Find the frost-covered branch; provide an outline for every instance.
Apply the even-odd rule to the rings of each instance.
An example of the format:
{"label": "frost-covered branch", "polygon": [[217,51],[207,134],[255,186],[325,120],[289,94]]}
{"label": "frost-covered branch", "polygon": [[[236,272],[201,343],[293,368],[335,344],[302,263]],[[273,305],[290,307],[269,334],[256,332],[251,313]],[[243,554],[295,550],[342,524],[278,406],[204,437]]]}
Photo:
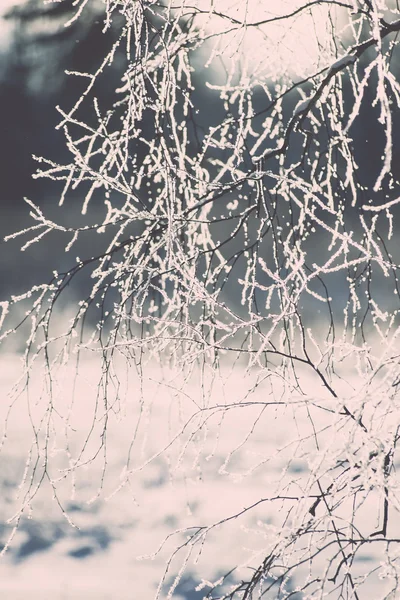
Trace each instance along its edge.
{"label": "frost-covered branch", "polygon": [[[108,431],[121,409],[124,374],[136,372],[134,422],[123,472],[107,498],[123,493],[143,472],[165,459],[171,478],[187,477],[193,481],[244,483],[264,478],[267,493],[206,522],[191,514],[188,526],[168,534],[153,557],[161,555],[174,542],[157,594],[173,598],[187,569],[193,570],[207,598],[238,600],[300,597],[361,598],[378,571],[399,590],[398,540],[391,527],[400,506],[395,466],[398,459],[400,260],[395,234],[398,216],[397,129],[400,100],[397,8],[388,2],[284,2],[274,11],[263,3],[205,7],[195,0],[172,3],[127,1],[105,3],[104,29],[120,28],[94,73],[71,71],[68,77],[80,77],[86,86],[72,107],[59,107],[69,160],[62,164],[40,157],[35,177],[60,183],[59,220],[48,217],[40,205],[28,200],[34,225],[6,237],[31,236],[21,248],[29,252],[51,232],[72,258],[69,266],[52,265],[48,281],[1,302],[1,339],[5,344],[19,331],[24,339],[24,375],[14,390],[10,407],[27,391],[38,364],[43,368],[44,391],[31,411],[33,441],[21,485],[21,501],[14,521],[19,522],[34,501],[42,482],[48,482],[56,498],[58,486],[101,458],[99,485],[92,504],[103,495],[109,467]],[[79,378],[81,359],[96,356],[99,371],[91,422],[81,438],[71,424],[75,400],[65,413],[58,407],[55,376],[75,360],[74,377]],[[245,539],[226,575],[198,572],[211,539],[221,542],[240,533]],[[64,466],[52,471],[56,423],[62,423],[68,450]],[[146,400],[146,387],[154,376],[155,364],[162,372],[153,401]],[[104,106],[98,91],[114,81],[112,102]],[[68,209],[79,201],[82,221],[72,225]],[[166,429],[162,433],[151,430],[158,413]],[[160,399],[160,390],[172,399],[167,411]],[[74,20],[83,18],[86,2],[80,2]],[[364,561],[363,551],[374,546],[374,556]],[[236,373],[244,386],[229,387]]]}

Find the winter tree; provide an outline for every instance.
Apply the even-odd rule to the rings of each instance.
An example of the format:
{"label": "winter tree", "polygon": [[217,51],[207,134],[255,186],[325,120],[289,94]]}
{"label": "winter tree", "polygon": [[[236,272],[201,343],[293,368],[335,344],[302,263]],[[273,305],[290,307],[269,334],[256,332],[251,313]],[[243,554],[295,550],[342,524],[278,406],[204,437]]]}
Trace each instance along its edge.
{"label": "winter tree", "polygon": [[[76,0],[66,28],[95,13],[105,32],[118,28],[94,72],[68,72],[83,84],[74,105],[57,107],[71,162],[59,165],[51,156],[39,157],[35,176],[57,182],[59,208],[47,215],[37,199],[26,199],[33,225],[8,236],[9,241],[21,236],[23,252],[55,235],[66,254],[50,279],[2,302],[2,339],[6,347],[17,334],[24,342],[22,375],[12,392],[2,443],[6,449],[10,415],[26,396],[33,435],[6,550],[21,521],[33,510],[38,492],[46,485],[66,518],[74,525],[63,501],[84,469],[92,469],[99,482],[93,502],[135,489],[137,478],[161,460],[171,480],[184,480],[190,496],[203,487],[218,510],[200,521],[195,509],[148,553],[150,557],[164,557],[156,598],[175,598],[186,573],[191,573],[199,598],[241,600],[297,598],[396,598],[400,592],[399,483],[396,472],[400,434],[399,255],[397,239],[400,82],[399,55],[400,9],[397,0],[281,0],[277,2],[218,0]],[[91,356],[99,374],[88,423],[79,417],[86,398],[73,396],[65,405],[56,380],[72,370],[75,378],[85,377],[80,363]],[[110,482],[108,467],[113,448],[108,431],[127,418],[131,432],[120,479]],[[262,483],[262,494],[247,502],[241,492],[254,480]],[[29,397],[30,381],[41,368],[42,394]],[[110,104],[98,100],[101,85],[113,85]],[[212,547],[214,572],[203,566]]]}

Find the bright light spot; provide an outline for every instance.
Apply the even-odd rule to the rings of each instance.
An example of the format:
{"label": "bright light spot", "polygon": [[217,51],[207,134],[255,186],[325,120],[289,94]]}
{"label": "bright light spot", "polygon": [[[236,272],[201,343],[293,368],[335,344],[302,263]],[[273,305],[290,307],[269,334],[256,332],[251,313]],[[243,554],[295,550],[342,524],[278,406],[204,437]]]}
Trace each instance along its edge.
{"label": "bright light spot", "polygon": [[279,0],[267,2],[260,0],[217,0],[210,5],[202,0],[196,0],[195,4],[200,14],[199,18],[202,24],[210,34],[210,43],[214,44],[214,58],[218,58],[229,69],[229,62],[240,63],[241,73],[247,70],[249,79],[254,80],[259,77],[265,81],[265,77],[282,79],[286,74],[292,78],[294,75],[305,76],[316,69],[325,67],[331,63],[336,51],[333,38],[329,33],[334,23],[337,35],[337,25],[344,22],[345,9],[326,3],[303,9],[308,4],[297,0]]}

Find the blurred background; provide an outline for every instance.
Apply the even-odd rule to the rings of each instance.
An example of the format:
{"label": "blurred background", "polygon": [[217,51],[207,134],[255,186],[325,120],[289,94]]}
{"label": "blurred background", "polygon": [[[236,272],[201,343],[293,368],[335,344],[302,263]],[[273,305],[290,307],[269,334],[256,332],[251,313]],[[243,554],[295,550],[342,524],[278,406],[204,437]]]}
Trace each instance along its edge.
{"label": "blurred background", "polygon": [[[108,44],[114,33],[113,28],[105,35],[101,32],[102,26],[98,18],[97,2],[89,3],[82,17],[68,28],[63,25],[75,14],[72,0],[66,0],[60,3],[44,3],[40,0],[0,1],[1,16],[0,119],[1,158],[0,165],[1,196],[0,203],[0,238],[32,224],[28,207],[22,198],[27,197],[53,214],[52,210],[58,203],[60,188],[49,180],[33,179],[37,166],[31,155],[44,156],[58,163],[69,162],[68,151],[65,146],[63,132],[54,130],[61,117],[55,107],[60,104],[64,109],[71,108],[79,96],[83,83],[76,77],[67,77],[65,70],[81,70],[91,72],[101,61],[104,44]],[[44,245],[34,244],[29,255],[19,252],[22,238],[2,246],[0,258],[0,293],[3,297],[11,291],[17,292],[27,288],[44,276],[48,279],[49,266],[56,267],[61,255],[58,251],[60,241],[49,236]],[[105,86],[97,91],[100,101],[106,101],[109,88]],[[47,260],[52,255],[52,266]],[[68,208],[73,212],[73,205]]]}
{"label": "blurred background", "polygon": [[[239,494],[233,488],[230,496],[226,482],[220,486],[210,502],[206,491],[187,494],[187,480],[183,476],[177,487],[166,492],[166,466],[160,459],[149,474],[139,478],[138,489],[125,491],[114,504],[99,502],[88,505],[70,500],[67,507],[70,514],[80,522],[80,530],[73,530],[57,509],[52,513],[45,502],[37,509],[37,520],[23,520],[12,548],[0,566],[0,593],[3,598],[14,600],[27,597],[45,600],[96,598],[113,599],[134,598],[146,600],[154,590],[163,560],[137,566],[134,557],[142,546],[154,548],[170,530],[184,522],[189,524],[192,510],[201,523],[215,509],[223,514],[230,499],[242,506],[262,496],[265,481],[259,477],[250,478]],[[0,1],[1,20],[0,42],[0,239],[32,224],[24,197],[30,198],[51,215],[57,213],[60,185],[47,179],[32,179],[37,166],[31,155],[48,157],[56,163],[67,163],[70,159],[63,133],[54,129],[59,121],[58,104],[66,111],[74,105],[83,85],[79,78],[66,76],[65,71],[94,71],[103,57],[105,43],[108,48],[118,33],[118,21],[103,35],[102,26],[103,2],[89,2],[82,16],[66,29],[63,24],[74,15],[73,0],[45,4],[40,0]],[[21,237],[0,245],[0,301],[12,293],[20,293],[35,283],[49,280],[53,269],[65,263],[64,240],[48,235],[44,243],[33,245],[28,253],[20,253]],[[369,188],[373,183],[383,146],[381,132],[376,126],[378,108],[372,106],[373,97],[367,88],[357,127],[353,134],[361,181]],[[0,515],[6,515],[14,489],[18,484],[26,454],[5,457],[0,467],[1,493],[4,499]],[[217,119],[222,106],[217,96],[199,85],[198,101],[207,107],[204,128]],[[177,588],[177,598],[184,600],[200,600],[205,592],[188,591],[199,581],[189,573]],[[218,564],[210,557],[207,574],[216,578],[230,565],[230,560],[219,551]],[[100,104],[111,103],[114,86],[100,84],[96,92]],[[282,442],[281,433],[287,426],[284,420],[270,432],[270,446]],[[288,469],[288,477],[301,477],[307,470],[300,459]],[[129,444],[131,429],[115,432],[114,442]],[[14,364],[11,358],[9,364],[4,362],[3,382],[11,383]],[[144,489],[147,500],[133,517],[132,507]],[[267,453],[264,434],[255,441],[254,452]],[[87,500],[93,492],[83,476],[81,483],[82,498]],[[78,198],[74,207],[73,198],[68,210],[72,219],[78,216],[81,206]],[[395,170],[399,168],[400,146],[395,144],[393,162]],[[235,423],[238,439],[246,433],[244,423]],[[93,391],[87,387],[77,393],[84,399]],[[115,458],[115,473],[121,468],[120,456]],[[2,525],[0,531],[5,539],[10,528]],[[116,70],[108,76],[118,78],[118,60]],[[276,463],[276,474],[282,470],[282,463]],[[152,389],[151,394],[159,398],[159,391]],[[293,594],[294,600],[300,600],[300,595]],[[341,290],[338,286],[335,292],[340,297]],[[188,497],[197,498],[192,504]],[[376,596],[370,587],[371,598]],[[396,113],[394,127],[398,125]]]}
{"label": "blurred background", "polygon": [[[102,60],[105,48],[109,48],[118,35],[119,23],[117,17],[105,35],[102,31],[103,1],[88,2],[81,16],[68,27],[63,26],[75,13],[73,0],[45,4],[40,0],[1,0],[0,83],[0,138],[1,150],[0,173],[0,238],[33,224],[24,197],[31,199],[45,210],[50,218],[60,219],[58,208],[61,185],[48,179],[36,179],[32,177],[38,165],[31,155],[42,156],[60,164],[67,164],[70,159],[63,132],[55,128],[60,119],[56,106],[68,111],[75,103],[85,85],[85,79],[66,75],[65,71],[93,72]],[[53,270],[70,263],[71,259],[64,256],[65,237],[51,234],[41,243],[30,246],[28,254],[19,251],[24,239],[20,237],[6,243],[1,240],[0,267],[0,296],[5,299],[10,292],[19,293],[41,280],[48,280]],[[378,125],[379,105],[373,103],[375,91],[373,76],[370,84],[366,87],[358,118],[352,131],[354,154],[358,167],[357,174],[361,189],[365,188],[365,199],[378,204],[385,200],[387,189],[374,193],[371,189],[379,172],[384,146],[383,128]],[[203,82],[219,80],[214,64],[214,69],[201,70],[193,76],[196,83],[194,94],[196,105],[200,107],[198,134],[200,138],[210,126],[218,123],[224,109],[218,93],[209,89]],[[307,31],[289,31],[291,38],[283,37],[286,54],[282,57],[289,62],[296,51],[296,61],[314,61],[319,46],[315,41],[302,51],[302,34],[310,38]],[[97,84],[96,93],[100,106],[109,106],[113,103],[115,85],[120,79],[118,56],[113,66]],[[77,198],[68,197],[68,210],[63,211],[63,219],[83,223],[78,189]],[[358,208],[352,208],[346,200],[346,221],[356,232],[359,227]],[[393,175],[397,177],[400,161],[400,145],[394,135],[393,158]],[[80,110],[80,119],[90,123],[92,104],[86,101]],[[320,251],[318,233],[311,238],[310,259]],[[254,104],[257,109],[263,108],[265,96],[254,91]],[[393,131],[397,130],[400,122],[399,111],[393,109]],[[347,94],[351,100],[352,89],[344,87],[345,107]],[[289,108],[298,98],[288,98]],[[395,73],[396,51],[391,62]],[[228,287],[231,297],[239,292]],[[217,238],[225,233],[215,228]],[[336,293],[340,295],[339,285],[335,283]],[[392,249],[396,258],[397,244]],[[96,207],[101,210],[101,198]],[[93,236],[94,244],[100,237]],[[343,298],[348,294],[343,287]],[[342,311],[344,299],[339,303]],[[390,189],[390,195],[398,193]]]}

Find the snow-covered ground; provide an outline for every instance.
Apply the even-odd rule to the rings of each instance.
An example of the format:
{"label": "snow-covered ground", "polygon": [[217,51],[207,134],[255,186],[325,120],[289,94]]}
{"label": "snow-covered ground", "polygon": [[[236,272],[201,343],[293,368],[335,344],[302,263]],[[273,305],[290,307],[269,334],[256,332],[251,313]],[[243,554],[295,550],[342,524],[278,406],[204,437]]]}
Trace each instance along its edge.
{"label": "snow-covered ground", "polygon": [[[2,542],[8,539],[16,520],[6,523],[24,507],[17,531],[0,563],[0,597],[11,600],[24,599],[56,600],[111,599],[152,600],[173,549],[182,544],[193,530],[178,531],[226,521],[209,531],[204,543],[192,547],[185,573],[173,596],[179,600],[200,600],[208,590],[190,591],[193,582],[216,580],[235,565],[250,561],[252,565],[261,563],[268,546],[268,531],[280,527],[287,509],[285,502],[262,503],[234,519],[227,519],[279,490],[300,494],[310,472],[314,426],[321,442],[332,454],[341,437],[332,440],[332,414],[311,406],[314,411],[312,422],[307,407],[293,396],[290,406],[271,393],[270,380],[258,380],[254,372],[246,375],[241,365],[224,371],[211,387],[211,373],[194,370],[182,389],[182,374],[148,366],[141,384],[134,367],[118,373],[120,401],[108,394],[109,409],[105,413],[102,389],[97,386],[100,365],[95,358],[84,359],[79,368],[80,375],[76,382],[72,364],[59,371],[53,383],[54,402],[51,407],[43,373],[39,367],[33,369],[28,398],[25,392],[7,394],[16,378],[20,359],[13,355],[3,355],[1,376],[2,420],[6,418],[8,405],[13,401],[0,462]],[[187,547],[183,547],[171,564],[159,597],[163,599],[185,559]],[[361,599],[379,598],[388,585],[376,576],[370,579]],[[329,405],[330,400],[314,379],[309,381],[310,398],[320,398]],[[360,568],[380,562],[368,546],[359,557]],[[375,529],[379,524],[370,518],[367,508],[360,527]],[[37,431],[40,458],[31,481],[36,451],[33,424]],[[55,485],[56,499],[43,467],[46,458],[50,478],[59,480]],[[25,500],[43,474],[43,482],[29,503]],[[103,435],[107,416],[107,436]],[[253,394],[246,393],[254,385]],[[31,450],[32,460],[26,463]]]}

